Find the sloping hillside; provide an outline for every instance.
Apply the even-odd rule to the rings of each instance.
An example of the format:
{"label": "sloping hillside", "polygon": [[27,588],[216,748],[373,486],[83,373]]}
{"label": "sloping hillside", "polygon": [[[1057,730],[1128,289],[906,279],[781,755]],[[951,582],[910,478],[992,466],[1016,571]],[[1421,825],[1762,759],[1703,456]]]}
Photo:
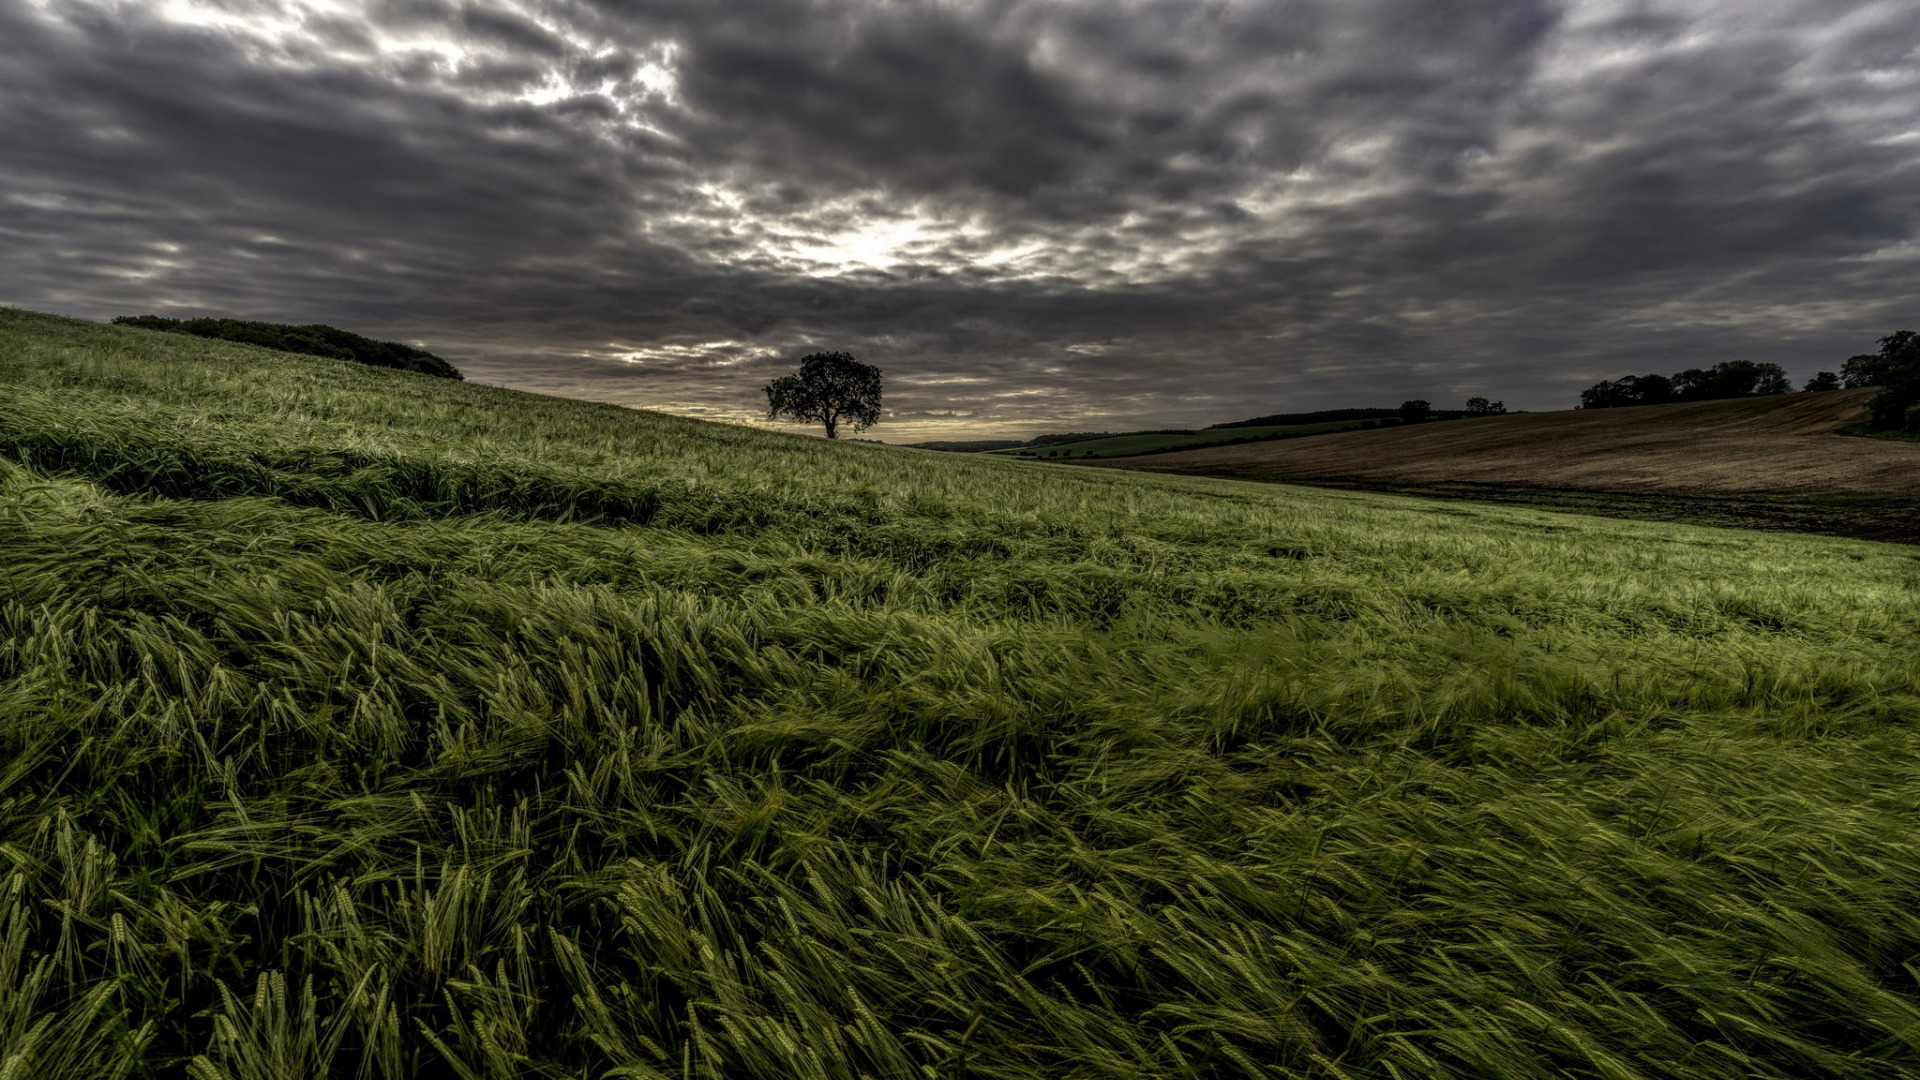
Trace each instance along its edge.
{"label": "sloping hillside", "polygon": [[1787,492],[1819,490],[1867,493],[1920,492],[1920,445],[1842,436],[1836,430],[1863,419],[1871,389],[1620,409],[1518,414],[1322,436],[1307,440],[1207,448],[1112,464],[1151,471],[1266,479],[1500,483],[1599,489],[1624,488]]}
{"label": "sloping hillside", "polygon": [[1657,505],[1682,495],[1703,506],[1733,498],[1765,518],[1768,507],[1881,508],[1867,511],[1897,533],[1902,525],[1892,517],[1920,503],[1920,444],[1840,435],[1837,430],[1862,419],[1872,389],[1632,408],[1521,414],[1322,436],[1302,440],[1211,448],[1108,462],[1112,466],[1146,471],[1481,495],[1561,491],[1618,494],[1626,505]]}
{"label": "sloping hillside", "polygon": [[1184,449],[1322,435],[1330,432],[1380,426],[1378,418],[1307,424],[1202,429],[1177,432],[1151,432],[1128,434],[1057,445],[1021,447],[990,451],[998,455],[1030,459],[1070,459],[1122,457],[1153,453],[1173,453]]}
{"label": "sloping hillside", "polygon": [[0,1077],[22,1080],[670,1080],[1627,1078],[1892,1080],[1920,1075],[1920,852],[1912,822],[1920,796],[1920,558],[1894,545],[1675,526],[1272,485],[1061,467],[774,434],[192,338],[0,310]]}

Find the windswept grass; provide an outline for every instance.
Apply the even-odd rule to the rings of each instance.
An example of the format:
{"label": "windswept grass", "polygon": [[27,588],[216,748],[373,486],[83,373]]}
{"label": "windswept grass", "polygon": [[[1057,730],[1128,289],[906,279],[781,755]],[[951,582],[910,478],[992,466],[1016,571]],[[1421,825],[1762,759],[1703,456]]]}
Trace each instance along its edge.
{"label": "windswept grass", "polygon": [[0,1077],[759,1077],[1908,1077],[1920,1069],[1920,557],[1899,547],[1040,465],[779,436],[120,328],[0,312]]}

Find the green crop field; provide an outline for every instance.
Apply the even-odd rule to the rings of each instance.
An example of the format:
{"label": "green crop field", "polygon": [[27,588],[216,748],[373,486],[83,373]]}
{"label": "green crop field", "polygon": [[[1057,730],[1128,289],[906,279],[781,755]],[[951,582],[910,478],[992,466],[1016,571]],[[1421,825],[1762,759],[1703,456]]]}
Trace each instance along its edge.
{"label": "green crop field", "polygon": [[986,453],[1023,458],[1110,458],[1236,443],[1305,436],[1382,426],[1379,419],[1307,424],[1194,430],[1187,432],[1127,434],[1050,446],[1011,448]]}
{"label": "green crop field", "polygon": [[0,311],[0,1078],[616,1078],[1909,1078],[1920,1064],[1920,548],[1576,516],[1519,508],[1072,468],[762,433],[216,342]]}

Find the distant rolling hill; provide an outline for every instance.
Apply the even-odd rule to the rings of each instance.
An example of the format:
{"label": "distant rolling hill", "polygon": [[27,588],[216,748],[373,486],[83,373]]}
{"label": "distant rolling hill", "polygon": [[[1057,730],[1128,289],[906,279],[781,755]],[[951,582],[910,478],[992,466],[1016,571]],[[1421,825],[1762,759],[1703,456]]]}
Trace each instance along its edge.
{"label": "distant rolling hill", "polygon": [[1601,510],[1643,509],[1653,516],[1704,516],[1760,526],[1802,528],[1892,539],[1920,539],[1920,443],[1840,435],[1839,430],[1865,418],[1864,403],[1875,391],[1868,389],[1629,408],[1519,414],[1324,435],[1316,438],[1218,447],[1111,461],[1112,467],[1171,473],[1300,482],[1572,505]]}
{"label": "distant rolling hill", "polygon": [[1333,432],[1379,426],[1390,421],[1371,418],[1319,423],[1243,427],[1238,426],[1181,431],[1155,431],[1128,433],[1101,438],[1048,445],[1022,445],[988,451],[999,455],[1027,458],[1109,458],[1175,452],[1193,448],[1312,436]]}

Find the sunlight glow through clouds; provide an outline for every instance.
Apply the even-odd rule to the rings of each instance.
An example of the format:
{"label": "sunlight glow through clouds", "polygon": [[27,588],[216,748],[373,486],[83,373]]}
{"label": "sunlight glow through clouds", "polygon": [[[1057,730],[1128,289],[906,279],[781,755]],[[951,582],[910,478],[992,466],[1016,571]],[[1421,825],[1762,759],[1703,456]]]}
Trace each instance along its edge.
{"label": "sunlight glow through clouds", "polygon": [[1033,275],[1027,262],[1048,248],[1051,240],[1021,238],[1015,242],[991,243],[997,235],[968,216],[942,215],[923,203],[902,207],[885,217],[868,218],[874,205],[887,205],[886,192],[867,192],[856,198],[815,201],[783,214],[756,209],[753,194],[710,180],[693,188],[706,204],[695,212],[676,216],[672,223],[678,226],[723,224],[747,245],[739,260],[770,260],[788,265],[812,278],[835,278],[865,270],[889,271],[908,265],[930,266],[949,272],[970,269],[990,271],[993,278],[1010,280]]}
{"label": "sunlight glow through clouds", "polygon": [[649,362],[668,361],[682,365],[690,362],[706,366],[734,366],[750,358],[756,351],[749,343],[735,340],[716,340],[687,345],[673,344],[660,344],[638,347],[610,342],[613,358],[627,364],[644,364]]}
{"label": "sunlight glow through clouds", "polygon": [[941,228],[941,223],[931,218],[912,217],[904,220],[887,220],[871,222],[820,239],[795,242],[790,246],[799,257],[820,267],[808,272],[818,276],[834,276],[859,268],[886,269],[906,261],[912,248],[927,244],[938,234],[952,232]]}

